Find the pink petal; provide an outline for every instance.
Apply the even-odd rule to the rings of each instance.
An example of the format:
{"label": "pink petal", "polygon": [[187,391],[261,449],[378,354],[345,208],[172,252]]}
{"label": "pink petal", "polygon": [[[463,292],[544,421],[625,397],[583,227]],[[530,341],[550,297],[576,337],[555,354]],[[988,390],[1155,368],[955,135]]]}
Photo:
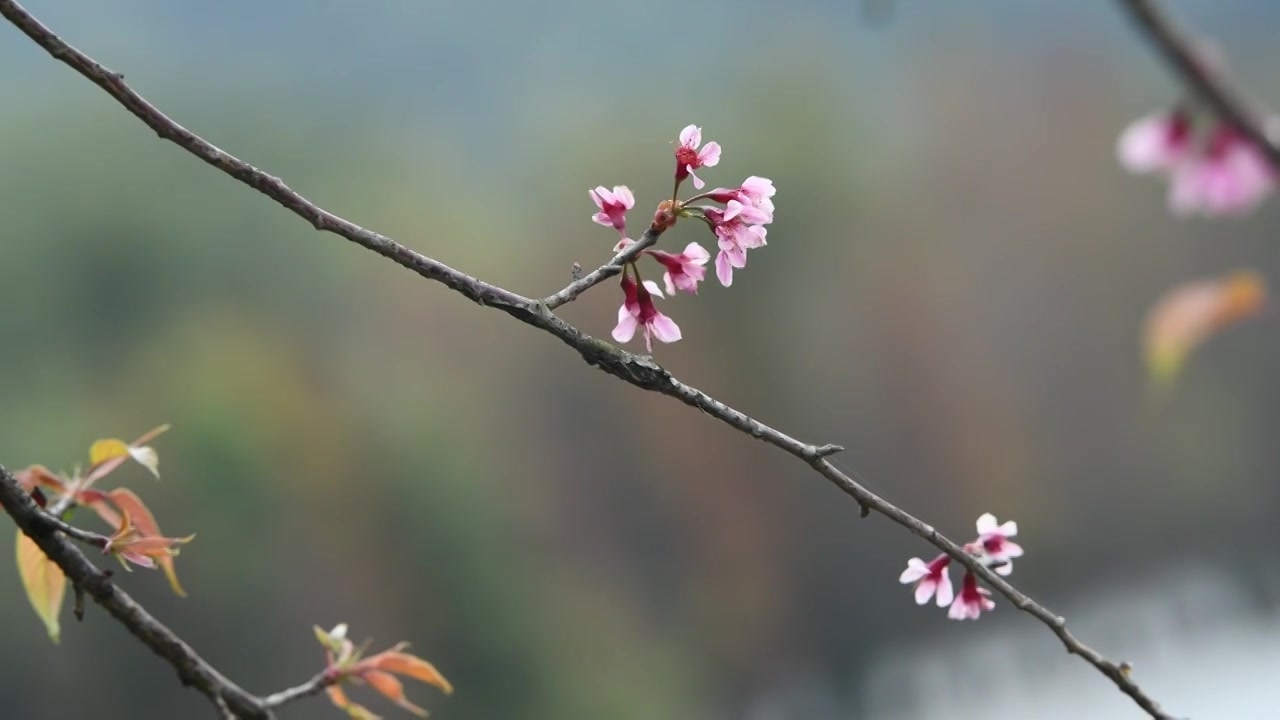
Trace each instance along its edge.
{"label": "pink petal", "polygon": [[658,340],[664,343],[672,343],[680,340],[682,336],[681,331],[677,324],[670,317],[660,313],[648,323]]}
{"label": "pink petal", "polygon": [[667,294],[674,296],[677,291],[670,272],[669,271],[664,273],[663,278]]}
{"label": "pink petal", "polygon": [[710,167],[717,165],[720,159],[721,151],[720,145],[716,142],[709,142],[698,154],[698,159],[701,166]]}
{"label": "pink petal", "polygon": [[705,182],[698,177],[693,171],[691,166],[688,171],[690,176],[693,180],[694,187],[697,189],[701,189],[705,187]]}
{"label": "pink petal", "polygon": [[701,142],[701,131],[700,127],[691,124],[684,128],[680,133],[679,137],[681,145],[695,150]]}
{"label": "pink petal", "polygon": [[948,618],[954,620],[965,620],[968,616],[968,609],[962,597],[957,597],[951,604],[948,613]]}
{"label": "pink petal", "polygon": [[660,298],[664,298],[665,297],[656,282],[649,280],[643,282],[644,287],[653,295]]}
{"label": "pink petal", "polygon": [[1005,542],[1001,552],[1005,557],[1012,558],[1021,557],[1023,554],[1023,549],[1019,544],[1011,542]]}
{"label": "pink petal", "polygon": [[717,255],[715,263],[717,275],[723,287],[730,287],[732,284],[733,274],[733,270],[727,255],[723,250]]}
{"label": "pink petal", "polygon": [[938,585],[938,581],[931,577],[925,577],[918,582],[916,586],[914,596],[915,602],[919,605],[925,605],[934,594]]}
{"label": "pink petal", "polygon": [[951,604],[954,598],[954,591],[949,572],[944,568],[939,576],[939,583],[937,592],[936,603],[937,607],[945,607]]}
{"label": "pink petal", "polygon": [[698,265],[704,265],[709,260],[710,256],[709,252],[696,242],[691,242],[684,250],[682,254],[688,259],[688,262]]}
{"label": "pink petal", "polygon": [[609,227],[613,227],[613,220],[606,212],[598,212],[591,217],[593,221],[598,224]]}
{"label": "pink petal", "polygon": [[615,186],[614,193],[616,200],[620,203],[627,209],[633,208],[635,203],[635,198],[628,186]]}
{"label": "pink petal", "polygon": [[899,582],[905,584],[914,582],[929,574],[929,568],[920,558],[912,558],[908,560],[908,567],[900,574]]}
{"label": "pink petal", "polygon": [[976,520],[976,528],[979,535],[987,535],[997,528],[997,522],[995,516],[990,513],[984,513]]}
{"label": "pink petal", "polygon": [[1013,573],[1013,564],[1007,561],[1002,564],[998,565],[993,569],[995,573],[1002,576],[1007,576]]}
{"label": "pink petal", "polygon": [[625,306],[619,309],[617,326],[612,331],[613,339],[620,343],[627,343],[632,339],[637,328],[638,322]]}
{"label": "pink petal", "polygon": [[999,526],[998,530],[1000,534],[1007,538],[1008,537],[1016,536],[1018,532],[1018,527],[1016,521],[1007,521]]}

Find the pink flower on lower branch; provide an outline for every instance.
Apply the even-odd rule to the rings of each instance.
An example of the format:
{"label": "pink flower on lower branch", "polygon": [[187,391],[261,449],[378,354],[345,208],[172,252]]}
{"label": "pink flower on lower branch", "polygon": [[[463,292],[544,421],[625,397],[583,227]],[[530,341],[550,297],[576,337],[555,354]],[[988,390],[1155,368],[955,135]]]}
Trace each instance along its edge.
{"label": "pink flower on lower branch", "polygon": [[905,571],[900,575],[899,582],[904,584],[915,583],[915,599],[918,605],[923,605],[936,595],[936,603],[938,607],[945,607],[953,602],[953,588],[948,569],[951,558],[943,553],[927,564],[919,558],[911,558]]}
{"label": "pink flower on lower branch", "polygon": [[948,613],[949,618],[955,620],[977,620],[983,612],[994,610],[995,604],[990,598],[990,591],[977,585],[977,579],[972,573],[966,572],[962,582],[961,590],[952,603]]}
{"label": "pink flower on lower branch", "polygon": [[665,267],[664,282],[667,294],[674,295],[678,290],[697,295],[697,284],[704,279],[706,270],[703,266],[709,261],[710,253],[695,242],[688,245],[683,252],[676,254],[658,250],[648,251],[648,254],[659,262]]}
{"label": "pink flower on lower branch", "polygon": [[626,211],[634,207],[635,201],[633,194],[627,186],[615,186],[611,192],[602,185],[589,190],[590,197],[601,210],[592,216],[593,221],[601,225],[614,228],[625,236],[626,221],[625,217]]}
{"label": "pink flower on lower branch", "polygon": [[1017,522],[1009,521],[1002,524],[997,523],[996,517],[988,512],[977,518],[976,527],[979,536],[975,544],[990,562],[995,564],[994,571],[1001,575],[1009,575],[1013,570],[1012,559],[1023,555],[1023,548],[1018,544],[1008,539],[1018,534]]}
{"label": "pink flower on lower branch", "polygon": [[647,353],[652,351],[652,340],[655,336],[662,343],[672,343],[681,339],[681,331],[675,322],[657,310],[653,302],[653,296],[663,297],[662,291],[650,280],[638,285],[625,271],[621,283],[624,294],[624,302],[618,312],[618,322],[612,333],[612,337],[618,342],[625,343],[630,341],[638,327],[643,326]]}

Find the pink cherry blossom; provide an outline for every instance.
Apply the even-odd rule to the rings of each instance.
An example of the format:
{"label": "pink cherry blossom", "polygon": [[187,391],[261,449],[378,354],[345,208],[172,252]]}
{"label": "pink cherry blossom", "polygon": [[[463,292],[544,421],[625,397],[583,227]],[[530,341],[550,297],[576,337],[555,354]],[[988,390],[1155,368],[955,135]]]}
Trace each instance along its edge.
{"label": "pink cherry blossom", "polygon": [[672,343],[681,339],[681,331],[674,321],[657,310],[653,303],[652,296],[664,297],[656,283],[647,280],[640,286],[628,274],[624,274],[621,283],[624,294],[624,302],[618,312],[618,322],[612,333],[612,337],[618,342],[625,343],[631,340],[637,328],[643,326],[647,353],[652,351],[652,340],[655,336],[662,343]]}
{"label": "pink cherry blossom", "polygon": [[1274,190],[1276,177],[1266,156],[1236,128],[1223,124],[1213,130],[1202,153],[1184,159],[1173,171],[1169,195],[1169,205],[1172,212],[1181,216],[1200,214],[1206,216],[1239,215],[1248,213]]}
{"label": "pink cherry blossom", "polygon": [[900,575],[899,582],[904,584],[915,583],[915,599],[918,605],[923,605],[936,594],[936,603],[938,607],[945,607],[953,602],[953,588],[948,569],[951,558],[944,554],[927,563],[914,557],[909,560],[907,569]]}
{"label": "pink cherry blossom", "polygon": [[995,572],[1001,575],[1009,575],[1013,570],[1012,559],[1023,556],[1023,548],[1018,544],[1007,539],[1018,534],[1017,522],[1009,521],[999,525],[994,515],[987,512],[977,519],[976,528],[979,535],[976,544],[980,550],[992,563],[996,563]]}
{"label": "pink cherry blossom", "polygon": [[948,617],[954,620],[977,620],[982,612],[994,610],[995,604],[990,598],[990,591],[977,585],[976,577],[971,572],[966,572],[963,579],[961,591],[955,598],[950,607]]}
{"label": "pink cherry blossom", "polygon": [[710,257],[709,252],[695,242],[691,242],[680,255],[658,250],[648,252],[648,254],[657,260],[665,267],[664,282],[667,294],[674,295],[678,290],[697,295],[697,284],[705,278],[705,265]]}
{"label": "pink cherry blossom", "polygon": [[746,179],[739,188],[718,188],[709,192],[707,196],[718,202],[725,203],[734,200],[757,211],[760,217],[759,224],[767,224],[773,221],[774,206],[772,198],[777,193],[771,180],[756,176],[751,176]]}
{"label": "pink cherry blossom", "polygon": [[615,186],[611,192],[602,185],[589,190],[590,197],[601,210],[592,216],[593,221],[601,225],[615,228],[625,236],[626,221],[625,213],[635,205],[635,199],[628,186]]}
{"label": "pink cherry blossom", "polygon": [[736,200],[729,200],[724,210],[709,209],[705,211],[706,218],[711,222],[718,241],[719,250],[715,263],[718,278],[724,287],[732,286],[733,272],[735,268],[740,269],[746,267],[746,251],[766,245],[766,229],[759,223],[762,211],[742,204]]}
{"label": "pink cherry blossom", "polygon": [[1137,174],[1171,171],[1192,154],[1193,149],[1190,118],[1184,111],[1176,110],[1158,112],[1135,121],[1122,132],[1117,142],[1116,151],[1117,160],[1128,171]]}
{"label": "pink cherry blossom", "polygon": [[680,145],[674,150],[677,163],[675,174],[677,183],[681,182],[688,177],[692,177],[695,188],[701,189],[706,185],[693,171],[702,167],[711,167],[717,165],[720,159],[721,149],[717,142],[708,142],[701,150],[697,149],[701,143],[701,128],[691,124],[684,128],[679,135]]}

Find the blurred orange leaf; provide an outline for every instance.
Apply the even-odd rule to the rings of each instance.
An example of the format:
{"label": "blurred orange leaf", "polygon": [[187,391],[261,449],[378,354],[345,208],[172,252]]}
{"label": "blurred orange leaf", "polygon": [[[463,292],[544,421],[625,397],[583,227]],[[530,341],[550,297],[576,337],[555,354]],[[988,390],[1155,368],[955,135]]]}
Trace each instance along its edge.
{"label": "blurred orange leaf", "polygon": [[49,488],[61,494],[66,492],[66,486],[62,479],[58,477],[42,465],[33,465],[14,473],[15,478],[23,488],[29,492],[38,487],[44,487]]}
{"label": "blurred orange leaf", "polygon": [[437,687],[447,694],[452,694],[454,688],[431,663],[416,656],[401,651],[405,645],[401,644],[392,649],[368,658],[362,664],[367,663],[369,667],[379,670],[396,673],[414,678]]}
{"label": "blurred orange leaf", "polygon": [[1268,300],[1264,280],[1253,271],[1238,271],[1222,277],[1188,282],[1172,288],[1155,303],[1148,314],[1143,337],[1143,348],[1150,378],[1159,385],[1167,385],[1177,377],[1191,353],[1213,335],[1228,327],[1260,313]]}
{"label": "blurred orange leaf", "polygon": [[426,710],[410,702],[405,695],[403,685],[396,677],[386,672],[371,670],[364,673],[362,677],[374,689],[398,705],[412,713],[425,718],[428,714]]}
{"label": "blurred orange leaf", "polygon": [[59,567],[51,561],[32,539],[19,530],[17,534],[17,563],[21,579],[29,600],[38,615],[45,625],[50,638],[56,643],[60,640],[59,616],[66,589],[66,579]]}

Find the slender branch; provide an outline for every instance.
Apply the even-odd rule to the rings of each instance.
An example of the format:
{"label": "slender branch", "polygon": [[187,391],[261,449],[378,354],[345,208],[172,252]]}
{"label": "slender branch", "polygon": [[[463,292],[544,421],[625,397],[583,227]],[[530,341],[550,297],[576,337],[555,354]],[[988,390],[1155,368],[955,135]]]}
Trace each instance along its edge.
{"label": "slender branch", "polygon": [[88,595],[114,617],[145,645],[169,663],[177,672],[181,683],[194,687],[218,707],[225,708],[235,716],[255,720],[268,720],[274,716],[259,700],[219,673],[175,634],[151,615],[88,560],[81,550],[62,534],[66,526],[42,511],[6,468],[0,467],[0,504],[22,531],[29,536],[60,569],[74,586]]}
{"label": "slender branch", "polygon": [[1280,168],[1280,145],[1269,135],[1265,117],[1251,109],[1251,104],[1209,63],[1204,62],[1195,49],[1196,44],[1192,37],[1177,27],[1155,0],[1117,0],[1119,6],[1160,55],[1173,73],[1179,77],[1184,85],[1204,102],[1221,118],[1237,128],[1252,142],[1260,148],[1276,168]]}
{"label": "slender branch", "polygon": [[303,684],[277,692],[262,698],[261,702],[264,708],[276,708],[294,701],[318,694],[334,682],[334,677],[325,672],[321,672]]}
{"label": "slender branch", "polygon": [[1070,653],[1076,654],[1100,671],[1155,719],[1173,720],[1130,679],[1126,665],[1109,660],[1068,633],[1064,619],[1020,591],[928,525],[859,484],[824,458],[838,451],[837,446],[808,444],[762,423],[673,377],[650,357],[635,355],[583,333],[550,311],[619,271],[607,265],[546,299],[537,301],[483,282],[320,208],[289,188],[282,181],[225,152],[171,120],[124,83],[124,79],[61,40],[13,0],[0,0],[0,13],[52,55],[100,87],[155,132],[223,172],[266,195],[322,231],[328,231],[375,252],[482,305],[494,307],[527,324],[548,332],[578,352],[588,364],[640,388],[671,396],[743,432],[796,456],[858,502],[863,510],[878,512],[946,553],[1018,607],[1047,625]]}
{"label": "slender branch", "polygon": [[41,511],[46,522],[69,537],[99,549],[105,548],[109,540],[106,536],[72,526],[51,513]]}
{"label": "slender branch", "polygon": [[547,308],[551,310],[572,301],[587,290],[608,279],[621,273],[625,264],[639,257],[642,252],[656,243],[663,230],[652,226],[642,234],[641,238],[620,252],[607,263],[596,270],[541,301]]}

